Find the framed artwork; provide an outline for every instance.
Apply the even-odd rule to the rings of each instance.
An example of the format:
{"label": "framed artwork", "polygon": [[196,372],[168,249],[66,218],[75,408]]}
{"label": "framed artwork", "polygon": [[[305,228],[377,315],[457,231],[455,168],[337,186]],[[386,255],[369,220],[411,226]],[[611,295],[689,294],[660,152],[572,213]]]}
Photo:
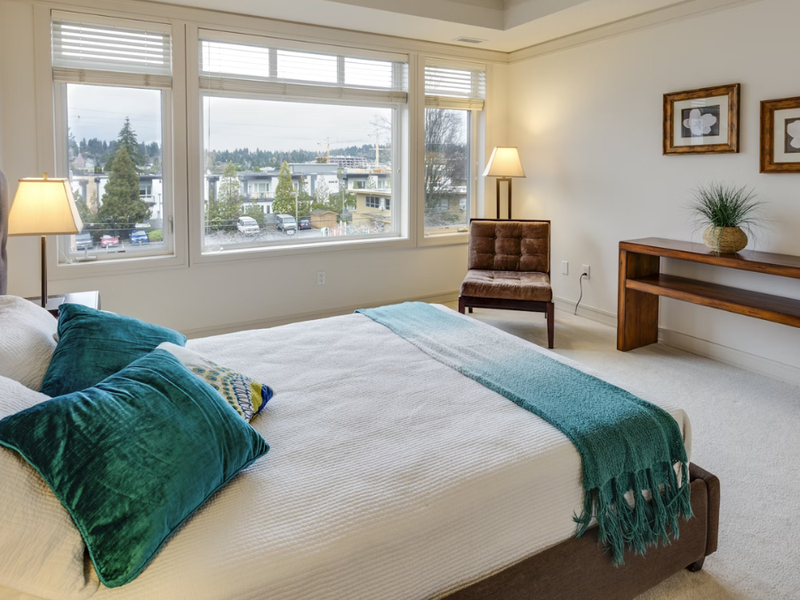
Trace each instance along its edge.
{"label": "framed artwork", "polygon": [[800,97],[786,99],[763,101],[761,105],[761,173],[800,173]]}
{"label": "framed artwork", "polygon": [[739,110],[740,84],[731,84],[664,95],[663,154],[667,155],[684,154],[704,154],[735,153],[739,152]]}

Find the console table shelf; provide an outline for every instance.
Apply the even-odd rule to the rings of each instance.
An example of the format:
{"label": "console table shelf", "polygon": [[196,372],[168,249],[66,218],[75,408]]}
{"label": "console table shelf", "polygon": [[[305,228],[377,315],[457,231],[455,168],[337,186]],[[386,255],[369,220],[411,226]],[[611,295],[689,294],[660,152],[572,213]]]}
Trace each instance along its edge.
{"label": "console table shelf", "polygon": [[660,273],[660,258],[664,257],[742,270],[800,279],[800,257],[752,251],[718,255],[702,245],[658,238],[645,239],[620,242],[619,298],[617,349],[627,351],[658,341],[658,297],[662,296],[800,328],[800,300],[793,299]]}

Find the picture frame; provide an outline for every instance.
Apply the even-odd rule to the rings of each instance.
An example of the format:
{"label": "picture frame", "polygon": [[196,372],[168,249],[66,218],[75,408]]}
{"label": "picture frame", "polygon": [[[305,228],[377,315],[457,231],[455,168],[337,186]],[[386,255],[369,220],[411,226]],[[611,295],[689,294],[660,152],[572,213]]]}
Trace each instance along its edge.
{"label": "picture frame", "polygon": [[663,155],[739,153],[739,127],[740,93],[741,84],[736,83],[681,92],[664,94],[663,121]]}
{"label": "picture frame", "polygon": [[800,173],[800,97],[761,101],[761,126],[760,173]]}

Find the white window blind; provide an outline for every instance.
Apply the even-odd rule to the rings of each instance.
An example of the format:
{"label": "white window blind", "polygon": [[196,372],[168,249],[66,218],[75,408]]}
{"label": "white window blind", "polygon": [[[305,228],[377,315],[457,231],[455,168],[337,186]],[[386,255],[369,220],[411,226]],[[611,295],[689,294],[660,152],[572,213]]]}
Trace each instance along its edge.
{"label": "white window blind", "polygon": [[426,107],[433,108],[440,108],[482,110],[484,106],[486,88],[485,81],[485,71],[480,68],[468,68],[435,64],[428,64],[425,68],[425,83]]}
{"label": "white window blind", "polygon": [[52,25],[52,62],[55,81],[74,83],[88,83],[167,88],[171,87],[171,38],[169,26],[139,22],[122,22],[100,19],[95,23],[80,22],[54,18]]}
{"label": "white window blind", "polygon": [[250,42],[244,43],[202,38],[203,33],[209,38],[217,33],[201,31],[200,50],[200,88],[205,90],[260,94],[281,97],[310,98],[373,102],[406,103],[408,99],[407,62],[401,56],[371,57],[332,52],[301,49],[279,45],[264,45]]}

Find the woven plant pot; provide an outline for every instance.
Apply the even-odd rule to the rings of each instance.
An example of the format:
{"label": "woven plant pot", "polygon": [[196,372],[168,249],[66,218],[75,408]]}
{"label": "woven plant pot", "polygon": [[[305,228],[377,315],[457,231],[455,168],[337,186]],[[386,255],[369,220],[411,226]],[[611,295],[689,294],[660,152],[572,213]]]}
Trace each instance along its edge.
{"label": "woven plant pot", "polygon": [[744,249],[748,243],[748,238],[744,231],[738,227],[721,227],[709,226],[705,231],[703,237],[704,244],[709,248],[716,252],[724,254],[736,253]]}

